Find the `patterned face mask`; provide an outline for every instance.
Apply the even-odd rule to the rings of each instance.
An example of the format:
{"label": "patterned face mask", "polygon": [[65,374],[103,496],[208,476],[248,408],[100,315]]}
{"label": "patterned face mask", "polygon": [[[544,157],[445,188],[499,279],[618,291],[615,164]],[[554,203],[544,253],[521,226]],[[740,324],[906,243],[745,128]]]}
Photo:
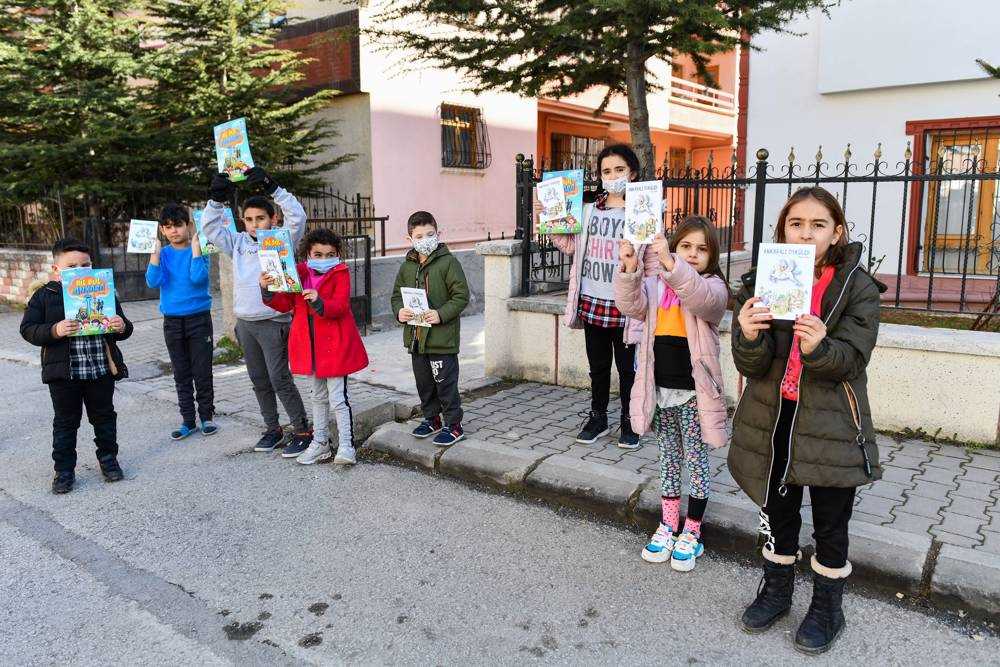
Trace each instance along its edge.
{"label": "patterned face mask", "polygon": [[609,193],[618,194],[624,193],[629,182],[628,178],[623,176],[618,178],[609,180],[607,179],[602,179],[602,185],[605,191]]}
{"label": "patterned face mask", "polygon": [[428,256],[436,250],[440,242],[436,234],[415,240],[412,243],[415,250],[420,254],[424,256]]}

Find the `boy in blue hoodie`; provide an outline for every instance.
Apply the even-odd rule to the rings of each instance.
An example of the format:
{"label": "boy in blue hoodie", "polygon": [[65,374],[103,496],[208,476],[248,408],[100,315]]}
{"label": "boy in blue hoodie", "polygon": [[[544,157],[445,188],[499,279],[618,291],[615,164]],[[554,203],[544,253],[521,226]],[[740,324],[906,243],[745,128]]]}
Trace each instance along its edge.
{"label": "boy in blue hoodie", "polygon": [[267,429],[253,450],[260,452],[271,452],[283,442],[283,433],[279,423],[276,398],[280,400],[292,423],[293,435],[285,450],[286,456],[305,451],[311,442],[312,434],[304,405],[289,368],[288,341],[291,324],[291,314],[277,312],[264,304],[259,284],[261,271],[258,256],[257,231],[270,229],[277,224],[276,212],[270,196],[280,208],[283,218],[283,228],[289,230],[292,247],[297,246],[304,233],[306,214],[301,204],[293,195],[282,188],[259,166],[246,171],[248,185],[261,185],[269,197],[252,196],[243,201],[242,218],[245,231],[236,233],[228,230],[223,211],[233,193],[234,185],[226,174],[216,174],[211,183],[208,202],[202,217],[202,229],[207,239],[233,259],[234,311],[237,319],[235,330],[238,341],[244,351],[246,367]]}
{"label": "boy in blue hoodie", "polygon": [[195,390],[202,435],[212,435],[219,430],[214,421],[214,394],[212,368],[213,354],[213,328],[209,287],[209,258],[202,255],[197,234],[193,233],[187,208],[171,202],[163,207],[159,221],[159,231],[169,244],[162,248],[157,239],[146,272],[147,286],[160,289],[160,310],[164,317],[164,336],[172,366],[182,423],[171,435],[172,440],[180,440],[199,430],[195,418]]}

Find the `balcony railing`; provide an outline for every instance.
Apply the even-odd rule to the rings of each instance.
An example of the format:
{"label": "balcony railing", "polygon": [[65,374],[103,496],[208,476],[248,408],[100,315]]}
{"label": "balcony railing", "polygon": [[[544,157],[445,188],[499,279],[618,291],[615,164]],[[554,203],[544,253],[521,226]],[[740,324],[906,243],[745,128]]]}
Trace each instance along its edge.
{"label": "balcony railing", "polygon": [[706,110],[720,112],[735,112],[735,96],[731,93],[705,86],[689,80],[673,76],[671,80],[671,100]]}

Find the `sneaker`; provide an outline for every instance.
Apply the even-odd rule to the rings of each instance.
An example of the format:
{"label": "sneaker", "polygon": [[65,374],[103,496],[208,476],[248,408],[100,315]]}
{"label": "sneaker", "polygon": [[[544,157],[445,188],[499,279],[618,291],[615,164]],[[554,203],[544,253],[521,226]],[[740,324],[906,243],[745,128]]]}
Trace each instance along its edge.
{"label": "sneaker", "polygon": [[453,424],[447,429],[442,430],[433,440],[433,444],[440,447],[448,447],[458,442],[464,438],[464,432],[461,424]]}
{"label": "sneaker", "polygon": [[198,431],[197,426],[193,425],[182,424],[179,428],[173,431],[170,436],[173,441],[178,441],[183,439]]}
{"label": "sneaker", "polygon": [[675,539],[672,528],[666,524],[660,523],[654,534],[644,548],[641,555],[642,559],[651,563],[662,563],[670,560],[672,552],[675,547]]}
{"label": "sneaker", "polygon": [[671,559],[671,567],[676,571],[687,572],[693,570],[695,566],[696,559],[702,555],[704,551],[704,547],[697,536],[690,532],[684,532],[676,541]]}
{"label": "sneaker", "polygon": [[443,430],[443,426],[442,421],[440,416],[436,416],[433,420],[424,419],[412,432],[412,436],[423,439],[436,434]]}
{"label": "sneaker", "polygon": [[53,494],[64,494],[69,492],[72,490],[75,480],[75,475],[71,472],[63,472],[61,473],[56,473],[52,481],[51,490]]}
{"label": "sneaker", "polygon": [[254,448],[254,452],[272,452],[282,440],[285,433],[279,428],[274,430],[269,430],[265,432],[257,443]]}
{"label": "sneaker", "polygon": [[619,448],[629,450],[636,450],[641,448],[640,440],[640,436],[633,431],[628,417],[623,417],[620,426],[620,436],[617,444]]}
{"label": "sneaker", "polygon": [[124,478],[123,472],[116,458],[112,457],[107,458],[107,459],[99,461],[100,468],[103,476],[106,482],[111,483],[119,481]]}
{"label": "sneaker", "polygon": [[213,435],[218,432],[219,426],[211,420],[203,420],[201,427],[201,431],[203,435],[208,436]]}
{"label": "sneaker", "polygon": [[290,443],[286,445],[281,454],[281,458],[296,458],[301,454],[307,450],[313,439],[312,435],[312,431],[297,432],[293,436]]}
{"label": "sneaker", "polygon": [[607,414],[602,412],[590,411],[587,415],[587,420],[582,430],[576,438],[576,443],[587,444],[592,444],[599,438],[609,433]]}
{"label": "sneaker", "polygon": [[319,441],[313,440],[309,445],[307,449],[297,456],[296,461],[303,465],[312,465],[329,459],[334,455],[328,443],[320,443]]}
{"label": "sneaker", "polygon": [[343,445],[338,448],[335,459],[334,457],[333,465],[354,465],[356,462],[356,451],[354,447]]}

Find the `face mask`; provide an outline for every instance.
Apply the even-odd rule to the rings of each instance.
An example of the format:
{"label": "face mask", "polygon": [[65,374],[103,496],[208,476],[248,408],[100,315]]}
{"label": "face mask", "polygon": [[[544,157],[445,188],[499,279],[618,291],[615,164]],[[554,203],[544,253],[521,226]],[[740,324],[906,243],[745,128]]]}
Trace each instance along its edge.
{"label": "face mask", "polygon": [[440,242],[437,236],[428,236],[421,239],[415,240],[412,243],[415,250],[421,255],[428,256],[436,250]]}
{"label": "face mask", "polygon": [[602,179],[602,185],[605,191],[609,193],[618,194],[624,193],[626,191],[626,187],[629,181],[628,178],[623,176],[612,180]]}
{"label": "face mask", "polygon": [[329,258],[321,259],[307,258],[307,266],[318,273],[325,273],[342,263],[340,258]]}

